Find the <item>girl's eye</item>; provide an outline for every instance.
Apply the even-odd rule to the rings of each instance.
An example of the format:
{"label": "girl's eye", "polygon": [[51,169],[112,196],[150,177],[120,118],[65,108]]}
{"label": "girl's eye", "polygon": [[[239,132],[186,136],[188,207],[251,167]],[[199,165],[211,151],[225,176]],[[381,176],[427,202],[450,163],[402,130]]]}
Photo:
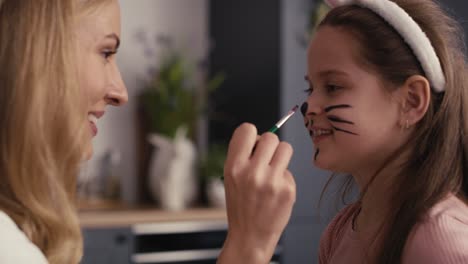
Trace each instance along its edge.
{"label": "girl's eye", "polygon": [[310,87],[304,90],[304,91],[307,95],[311,95],[313,91],[313,89],[314,88]]}
{"label": "girl's eye", "polygon": [[326,85],[326,89],[328,93],[332,93],[337,91],[338,90],[342,88],[342,87],[335,85]]}

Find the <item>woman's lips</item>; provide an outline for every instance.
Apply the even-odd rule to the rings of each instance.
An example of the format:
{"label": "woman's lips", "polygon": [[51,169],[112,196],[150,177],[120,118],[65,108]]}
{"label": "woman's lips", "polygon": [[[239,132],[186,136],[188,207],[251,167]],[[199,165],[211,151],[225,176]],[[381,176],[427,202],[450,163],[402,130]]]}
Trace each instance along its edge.
{"label": "woman's lips", "polygon": [[89,115],[88,113],[88,119],[90,126],[90,128],[92,132],[93,137],[97,135],[98,131],[97,125],[96,125],[98,118],[96,115],[90,113]]}
{"label": "woman's lips", "polygon": [[98,132],[98,128],[97,128],[96,124],[92,123],[94,122],[89,122],[93,137],[94,137],[96,136]]}

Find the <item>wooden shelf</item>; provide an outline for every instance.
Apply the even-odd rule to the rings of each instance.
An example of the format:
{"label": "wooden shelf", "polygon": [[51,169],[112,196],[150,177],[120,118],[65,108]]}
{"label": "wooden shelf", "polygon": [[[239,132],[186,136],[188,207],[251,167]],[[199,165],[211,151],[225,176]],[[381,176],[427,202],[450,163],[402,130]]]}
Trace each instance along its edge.
{"label": "wooden shelf", "polygon": [[148,223],[169,222],[196,221],[217,221],[219,220],[226,221],[227,217],[225,209],[207,208],[196,208],[179,211],[169,211],[158,209],[152,209],[148,208],[138,209],[131,209],[103,210],[84,210],[79,212],[79,218],[82,228],[105,228],[128,227],[138,224]]}

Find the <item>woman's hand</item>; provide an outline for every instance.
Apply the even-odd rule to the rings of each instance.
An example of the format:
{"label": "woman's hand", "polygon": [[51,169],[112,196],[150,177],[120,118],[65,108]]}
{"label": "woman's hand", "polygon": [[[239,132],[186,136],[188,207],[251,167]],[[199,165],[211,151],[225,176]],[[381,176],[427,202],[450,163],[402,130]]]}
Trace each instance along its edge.
{"label": "woman's hand", "polygon": [[227,158],[224,170],[229,230],[222,252],[218,260],[218,264],[237,263],[269,263],[279,239],[290,217],[296,194],[295,182],[292,175],[287,169],[293,152],[292,148],[288,143],[280,142],[275,134],[269,133],[258,136],[255,126],[248,124],[243,124],[236,129],[230,142]]}

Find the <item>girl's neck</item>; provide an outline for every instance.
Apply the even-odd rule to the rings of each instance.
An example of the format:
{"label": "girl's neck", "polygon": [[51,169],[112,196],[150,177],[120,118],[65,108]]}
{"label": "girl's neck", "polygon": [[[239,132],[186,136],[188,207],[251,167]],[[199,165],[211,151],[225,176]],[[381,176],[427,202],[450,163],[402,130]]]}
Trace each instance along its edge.
{"label": "girl's neck", "polygon": [[390,200],[387,198],[391,196],[388,188],[385,184],[381,184],[381,182],[377,182],[369,186],[366,193],[360,202],[360,207],[354,221],[354,230],[358,232],[366,233],[370,232],[371,234],[381,227],[384,220],[388,212],[387,209],[389,206]]}
{"label": "girl's neck", "polygon": [[[400,158],[388,163],[376,176],[375,174],[376,168],[369,168],[367,172],[368,173],[361,171],[361,173],[353,174],[361,192],[364,192],[360,204],[360,209],[354,220],[354,227],[355,231],[366,233],[373,233],[378,232],[383,226],[383,224],[387,216],[390,205],[393,190],[396,177],[401,168],[402,160],[405,155],[401,155]],[[372,182],[368,184],[370,180]]]}

